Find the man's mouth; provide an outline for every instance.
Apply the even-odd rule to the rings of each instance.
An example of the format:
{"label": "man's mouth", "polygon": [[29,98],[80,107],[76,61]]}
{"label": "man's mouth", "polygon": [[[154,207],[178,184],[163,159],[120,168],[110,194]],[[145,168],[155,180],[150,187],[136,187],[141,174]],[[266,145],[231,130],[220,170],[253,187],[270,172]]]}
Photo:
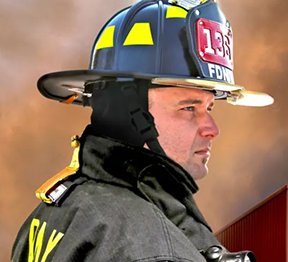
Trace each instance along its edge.
{"label": "man's mouth", "polygon": [[203,148],[198,150],[194,152],[194,155],[198,156],[203,157],[209,158],[211,154],[210,148],[206,147],[208,148]]}

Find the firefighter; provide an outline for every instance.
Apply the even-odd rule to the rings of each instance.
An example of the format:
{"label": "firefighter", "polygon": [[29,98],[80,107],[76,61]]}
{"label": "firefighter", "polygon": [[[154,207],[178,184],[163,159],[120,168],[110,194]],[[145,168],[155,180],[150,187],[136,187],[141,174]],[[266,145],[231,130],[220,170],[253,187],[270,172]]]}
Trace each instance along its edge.
{"label": "firefighter", "polygon": [[266,94],[248,91],[234,83],[233,72],[233,38],[231,26],[216,2],[211,0],[178,1],[142,0],[116,14],[107,22],[98,35],[93,45],[89,69],[49,73],[38,79],[38,89],[45,97],[68,104],[92,107],[91,122],[80,137],[72,137],[73,155],[70,165],[47,181],[36,191],[36,195],[42,202],[32,213],[20,229],[12,250],[12,261],[70,261],[186,261],[203,262],[210,257],[211,261],[216,257],[213,250],[225,250],[214,236],[209,226],[194,202],[193,195],[198,189],[195,180],[203,177],[208,173],[207,165],[210,155],[212,141],[220,132],[210,113],[216,100],[221,99],[235,105],[264,106],[273,103],[273,98]]}

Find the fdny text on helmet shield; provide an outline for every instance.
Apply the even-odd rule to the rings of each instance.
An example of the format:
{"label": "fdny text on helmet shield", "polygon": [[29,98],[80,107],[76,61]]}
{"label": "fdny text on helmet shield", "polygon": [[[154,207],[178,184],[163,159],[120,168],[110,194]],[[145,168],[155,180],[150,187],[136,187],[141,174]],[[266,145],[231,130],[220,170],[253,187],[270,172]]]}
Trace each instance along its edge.
{"label": "fdny text on helmet shield", "polygon": [[234,84],[234,79],[233,72],[227,68],[224,67],[219,65],[215,64],[208,63],[209,76],[212,78],[216,78],[217,80],[221,80],[227,82],[231,84]]}

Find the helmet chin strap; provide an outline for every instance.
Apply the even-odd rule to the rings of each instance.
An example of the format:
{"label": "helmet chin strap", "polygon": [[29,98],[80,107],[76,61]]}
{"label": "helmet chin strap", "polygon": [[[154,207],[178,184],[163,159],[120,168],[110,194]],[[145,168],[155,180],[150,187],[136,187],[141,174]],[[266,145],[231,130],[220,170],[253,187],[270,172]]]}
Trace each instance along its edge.
{"label": "helmet chin strap", "polygon": [[93,133],[97,135],[107,136],[117,140],[121,141],[130,145],[143,147],[145,143],[149,148],[152,151],[159,154],[165,155],[165,153],[158,141],[158,133],[155,126],[153,117],[148,110],[148,88],[150,84],[149,80],[131,79],[124,78],[122,79],[112,80],[110,81],[100,82],[89,83],[87,87],[93,89],[91,101],[92,112],[91,121],[93,128]]}
{"label": "helmet chin strap", "polygon": [[[127,85],[123,86],[122,91],[126,97],[127,106],[128,106],[131,117],[131,122],[135,128],[141,135],[150,150],[155,152],[159,154],[166,155],[157,138],[159,135],[154,122],[154,118],[149,111],[148,106],[148,88],[150,84],[150,81],[141,80],[139,83],[130,85],[128,81]],[[143,92],[136,93],[137,89]]]}
{"label": "helmet chin strap", "polygon": [[166,155],[157,138],[156,139],[151,141],[147,142],[147,144],[150,150],[156,153],[166,156]]}

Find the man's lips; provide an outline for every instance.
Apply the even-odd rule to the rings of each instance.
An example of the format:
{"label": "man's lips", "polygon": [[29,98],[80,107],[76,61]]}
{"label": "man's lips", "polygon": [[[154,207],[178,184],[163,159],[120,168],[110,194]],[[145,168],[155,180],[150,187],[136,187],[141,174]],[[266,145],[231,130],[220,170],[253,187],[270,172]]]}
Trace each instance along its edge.
{"label": "man's lips", "polygon": [[210,157],[211,153],[211,149],[209,148],[204,148],[200,149],[196,151],[194,151],[194,154],[202,157]]}

